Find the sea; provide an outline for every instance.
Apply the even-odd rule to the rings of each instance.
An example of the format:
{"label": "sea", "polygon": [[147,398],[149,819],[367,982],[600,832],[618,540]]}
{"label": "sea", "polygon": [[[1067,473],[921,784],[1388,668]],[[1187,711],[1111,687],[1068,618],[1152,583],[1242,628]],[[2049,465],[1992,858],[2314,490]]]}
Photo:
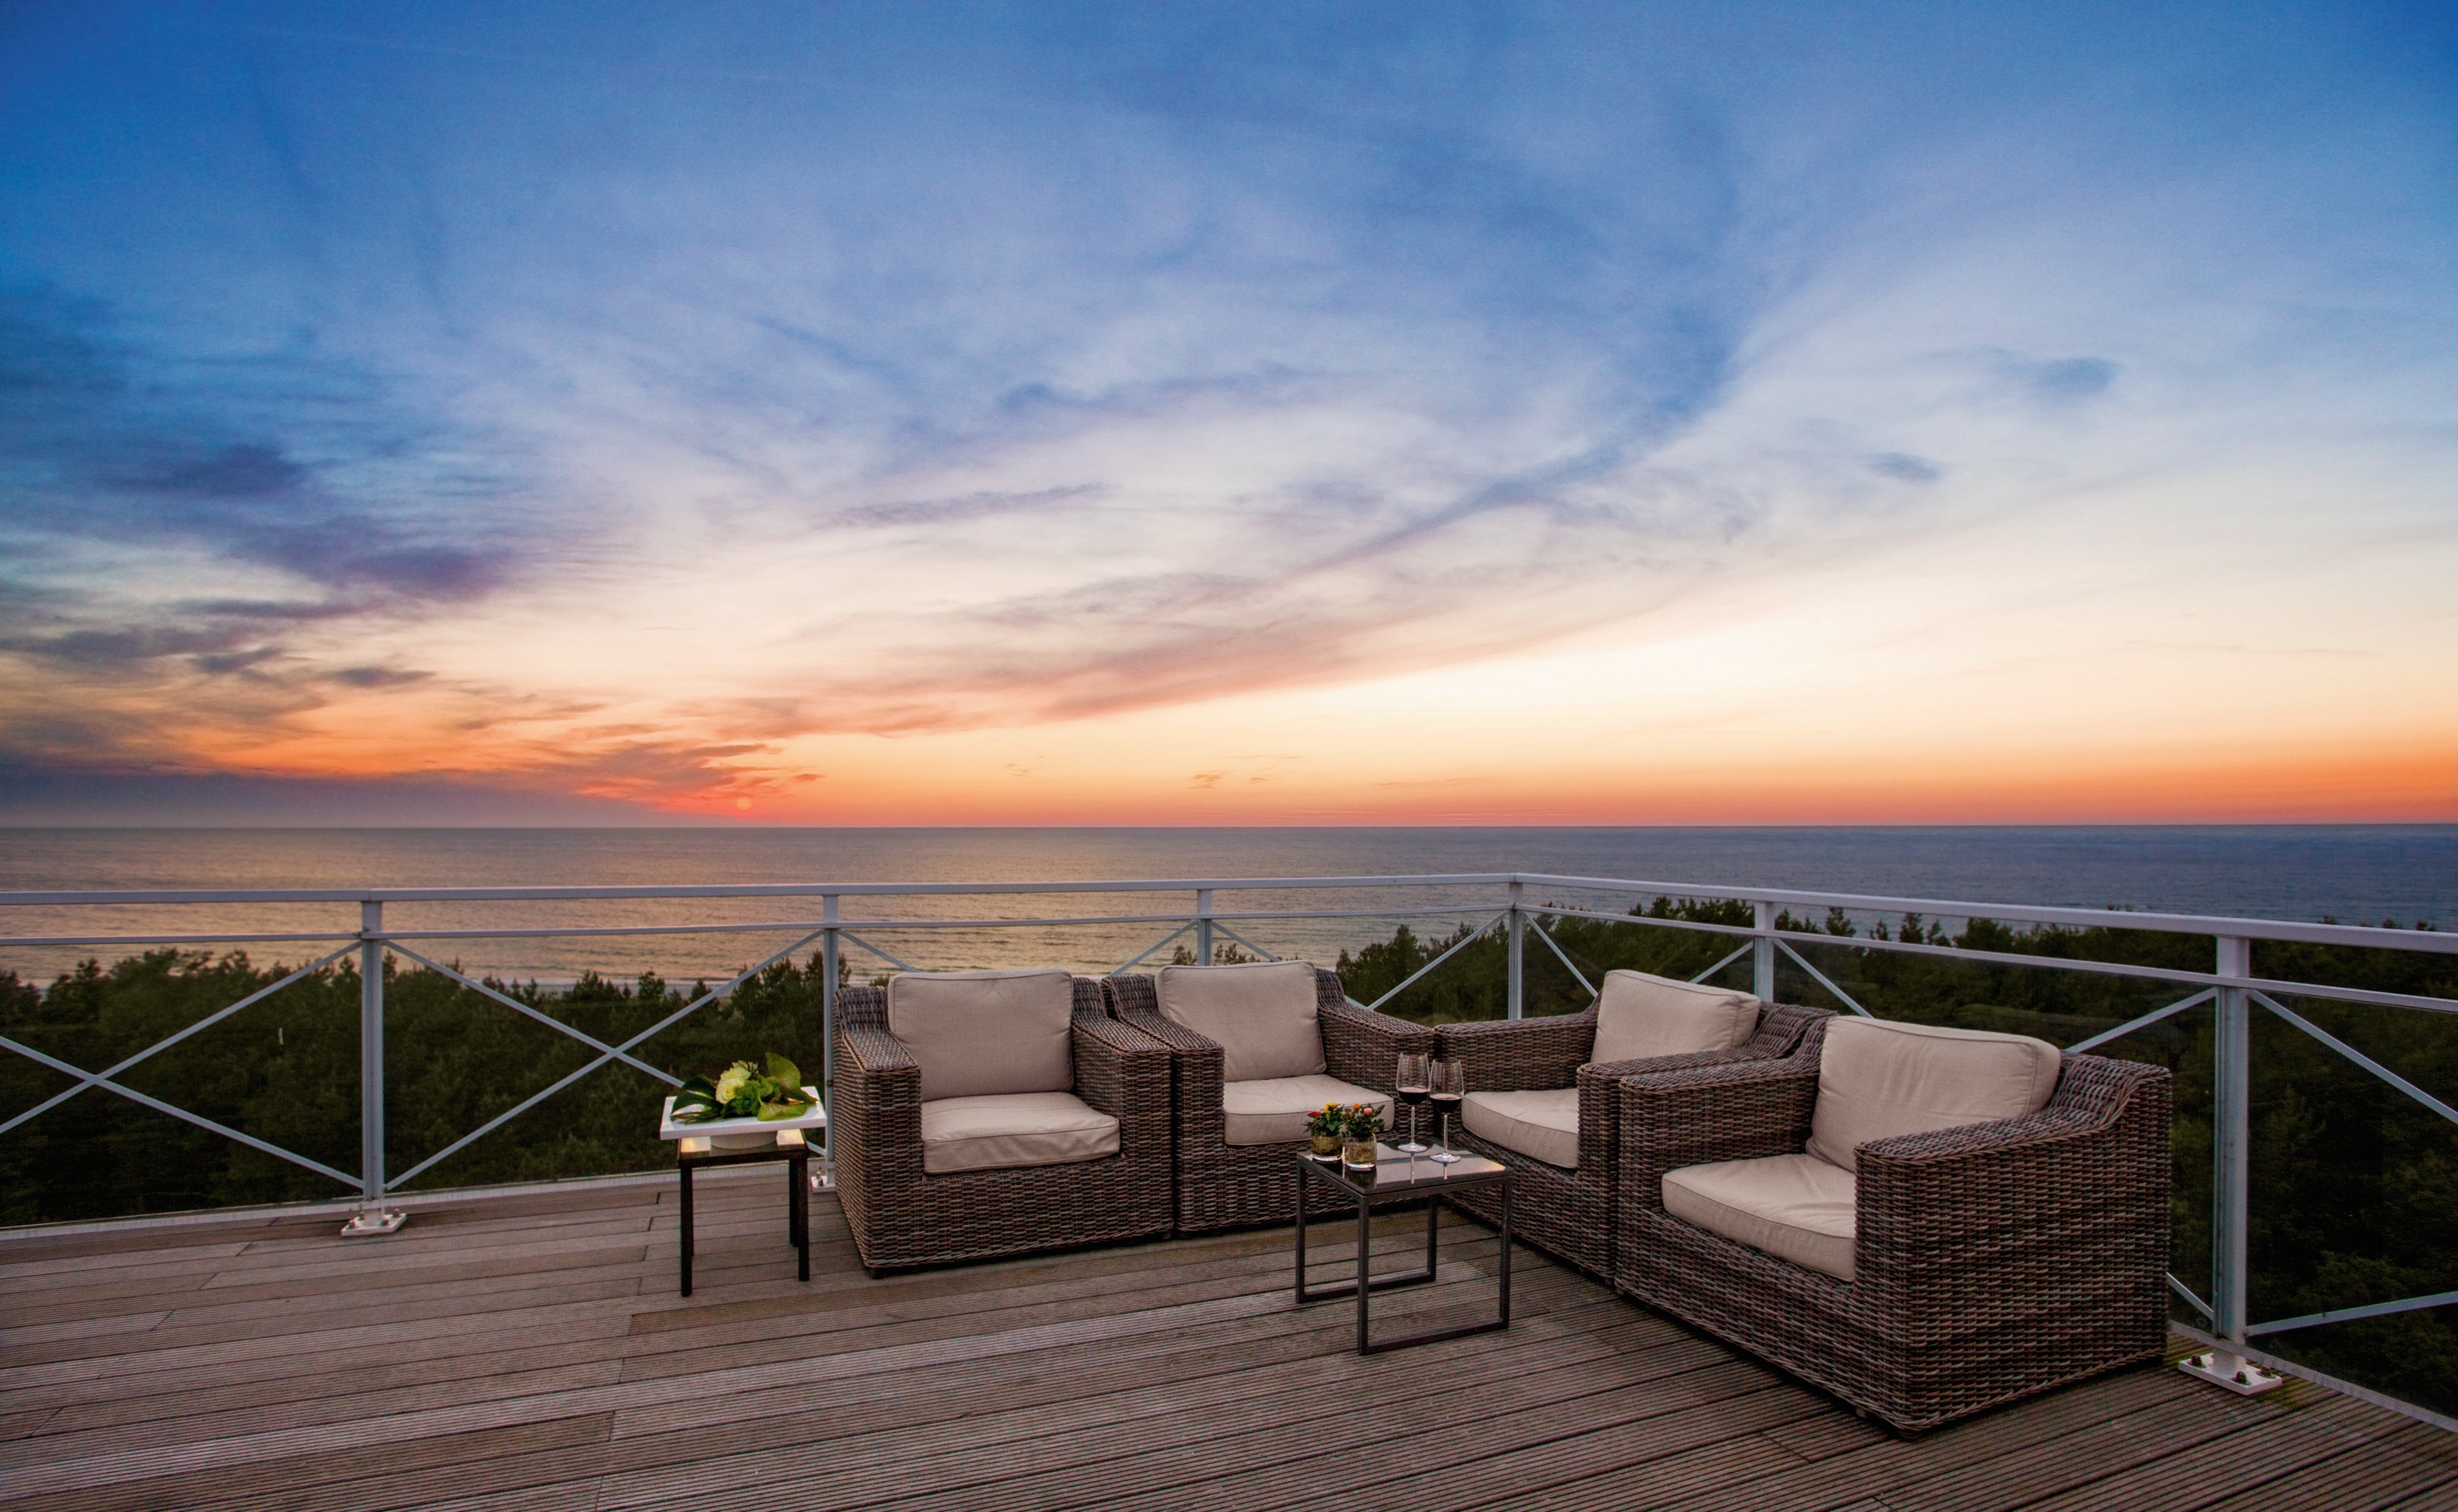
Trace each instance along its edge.
{"label": "sea", "polygon": [[[257,962],[314,960],[359,927],[355,903],[68,904],[9,896],[37,892],[765,883],[985,882],[1406,877],[1510,871],[1627,880],[1627,887],[1533,886],[1527,901],[1618,911],[1656,896],[1709,897],[1770,887],[2000,904],[2049,905],[2458,928],[2458,825],[1452,828],[971,828],[0,829],[0,967],[41,982],[89,955],[108,961],[166,938],[188,949],[245,949]],[[652,970],[673,982],[724,975],[781,951],[801,959],[820,914],[817,899],[390,903],[384,922],[413,949],[476,973],[553,983],[592,971],[623,979]],[[1112,970],[1164,942],[1195,907],[1191,884],[1146,892],[847,898],[857,971],[1042,963]],[[1407,924],[1424,936],[1490,918],[1505,895],[1494,885],[1219,890],[1214,906],[1223,916],[1306,912],[1338,917],[1230,919],[1234,936],[1269,952],[1326,961]],[[1952,922],[1982,908],[1929,910]],[[1029,922],[1062,916],[1102,922]]]}

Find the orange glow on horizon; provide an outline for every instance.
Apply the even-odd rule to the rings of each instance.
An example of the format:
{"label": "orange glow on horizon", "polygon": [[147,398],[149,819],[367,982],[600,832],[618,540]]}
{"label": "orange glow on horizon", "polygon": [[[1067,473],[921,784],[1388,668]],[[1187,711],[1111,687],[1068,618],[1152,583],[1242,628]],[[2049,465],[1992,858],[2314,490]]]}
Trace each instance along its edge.
{"label": "orange glow on horizon", "polygon": [[[486,625],[452,626],[472,658],[467,670],[401,686],[332,689],[286,707],[235,709],[143,688],[60,691],[143,737],[136,769],[344,781],[427,780],[559,800],[575,796],[714,821],[830,825],[1487,825],[2458,821],[2458,703],[2411,692],[2444,685],[2451,618],[2416,619],[2434,600],[2433,559],[2310,574],[2311,598],[2264,607],[2259,629],[2278,649],[2244,641],[2233,584],[2223,577],[2156,592],[2109,590],[2089,551],[2063,560],[2020,519],[2000,541],[1954,542],[1875,564],[1848,556],[1784,573],[1708,585],[1643,615],[1529,650],[1346,669],[1222,691],[1157,689],[1147,700],[1069,718],[950,684],[899,701],[837,697],[775,708],[684,666],[635,668],[617,652],[526,667],[527,692],[481,658]],[[2013,596],[1959,567],[1982,547],[2072,590]]]}
{"label": "orange glow on horizon", "polygon": [[[1510,659],[1345,686],[1280,691],[1071,720],[915,734],[730,739],[718,728],[699,739],[606,711],[479,720],[467,701],[430,693],[356,695],[265,728],[210,725],[163,731],[165,769],[347,781],[427,777],[518,793],[611,798],[651,813],[764,824],[1484,825],[2458,821],[2458,712],[2385,706],[2362,679],[2309,690],[2305,734],[2292,740],[2221,704],[2138,733],[2133,719],[2085,718],[2093,696],[2034,681],[2024,706],[1864,687],[1676,676],[1679,666],[1727,666],[1732,653],[1712,637]],[[1606,703],[1560,688],[1642,686],[1649,694]],[[2323,740],[2308,732],[2370,711],[2373,724]]]}

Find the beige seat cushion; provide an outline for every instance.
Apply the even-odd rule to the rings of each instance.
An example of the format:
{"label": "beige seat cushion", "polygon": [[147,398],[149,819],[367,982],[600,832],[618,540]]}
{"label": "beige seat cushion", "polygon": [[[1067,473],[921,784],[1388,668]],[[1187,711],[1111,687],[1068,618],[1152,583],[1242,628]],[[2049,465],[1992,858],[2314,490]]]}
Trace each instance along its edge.
{"label": "beige seat cushion", "polygon": [[1622,969],[1608,972],[1598,997],[1596,1032],[1591,1061],[1608,1063],[1733,1048],[1747,1043],[1757,1029],[1761,1005],[1751,995]]}
{"label": "beige seat cushion", "polygon": [[1578,1168],[1578,1094],[1575,1088],[1468,1093],[1462,1102],[1460,1120],[1469,1131],[1490,1143],[1561,1169]]}
{"label": "beige seat cushion", "polygon": [[1156,997],[1162,1017],[1219,1043],[1224,1052],[1223,1082],[1241,1082],[1301,1077],[1323,1073],[1326,1065],[1318,1021],[1315,967],[1303,962],[1274,962],[1218,966],[1167,966],[1157,973]]}
{"label": "beige seat cushion", "polygon": [[1039,1092],[950,1098],[925,1102],[920,1106],[924,1172],[933,1174],[980,1170],[1065,1164],[1116,1155],[1120,1150],[1119,1121],[1066,1092]]}
{"label": "beige seat cushion", "polygon": [[1073,1085],[1072,1047],[1073,981],[1064,969],[898,974],[887,984],[887,1027],[920,1067],[921,1097],[925,1102],[1015,1093],[1065,1092]]}
{"label": "beige seat cushion", "polygon": [[2057,1085],[2062,1061],[2057,1046],[2032,1037],[1857,1018],[1838,1018],[1826,1029],[1808,1152],[1846,1170],[1855,1170],[1857,1147],[1870,1141],[2027,1114],[2044,1108]]}
{"label": "beige seat cushion", "polygon": [[1366,1103],[1377,1107],[1388,1127],[1392,1113],[1392,1098],[1319,1073],[1292,1077],[1224,1082],[1222,1091],[1226,1144],[1239,1147],[1307,1139],[1306,1118],[1327,1105]]}
{"label": "beige seat cushion", "polygon": [[1673,1216],[1796,1264],[1850,1281],[1855,1278],[1856,1179],[1853,1173],[1805,1153],[1706,1164],[1668,1171],[1661,1180],[1662,1202]]}

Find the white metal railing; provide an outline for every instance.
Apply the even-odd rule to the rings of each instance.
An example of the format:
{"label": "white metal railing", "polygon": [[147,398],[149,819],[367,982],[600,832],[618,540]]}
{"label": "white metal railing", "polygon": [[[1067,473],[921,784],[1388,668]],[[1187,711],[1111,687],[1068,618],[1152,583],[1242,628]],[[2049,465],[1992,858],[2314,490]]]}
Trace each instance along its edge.
{"label": "white metal railing", "polygon": [[[89,1071],[2,1035],[0,1046],[71,1077],[72,1086],[0,1123],[0,1135],[93,1088],[113,1093],[357,1189],[364,1207],[381,1212],[388,1194],[577,1081],[618,1062],[673,1086],[678,1079],[634,1054],[659,1033],[730,994],[762,969],[819,944],[825,1089],[833,1092],[833,1020],[838,980],[849,947],[902,970],[908,964],[876,937],[940,931],[1161,926],[1166,930],[1114,969],[1131,969],[1192,934],[1195,959],[1211,962],[1223,941],[1275,959],[1240,927],[1288,922],[1458,920],[1473,927],[1367,1007],[1387,1002],[1497,928],[1506,938],[1506,1012],[1522,1015],[1528,926],[1586,991],[1595,988],[1542,922],[1574,918],[1730,937],[1736,947],[1693,980],[1703,980],[1748,956],[1757,996],[1774,999],[1779,961],[1789,961],[1848,1012],[1868,1011],[1802,953],[1804,945],[1898,953],[2175,984],[2187,994],[2067,1048],[2087,1051],[2205,1005],[2215,1017],[2213,1259],[2208,1300],[2172,1275],[2171,1286],[2221,1340],[2241,1347],[2263,1335],[2453,1303],[2458,1293],[2444,1293],[2259,1322],[2246,1316],[2251,1014],[2259,1006],[2453,1125],[2458,1110],[2279,1002],[2288,996],[2429,1012],[2458,1013],[2458,999],[2253,977],[2252,942],[2268,941],[2458,955],[2458,935],[2348,925],[1530,873],[994,882],[156,890],[0,893],[0,910],[297,904],[357,904],[356,931],[52,933],[0,936],[0,949],[287,943],[334,945],[305,965],[101,1071]],[[362,1167],[353,1174],[127,1087],[117,1079],[143,1061],[355,952],[361,987]],[[385,1170],[384,1086],[385,954],[446,977],[594,1050],[588,1063],[397,1173]],[[789,935],[790,942],[621,1042],[608,1044],[418,948],[457,941]],[[2215,938],[2213,969],[2198,971],[1779,928],[1779,911],[1793,907],[2075,928],[2102,926]],[[819,914],[770,920],[494,928],[387,928],[387,904],[657,901],[818,900]],[[1013,899],[1057,895],[1183,896],[1191,906],[1089,914],[845,919],[845,900]],[[1482,900],[1406,906],[1221,909],[1221,895],[1363,890],[1483,895]],[[1736,900],[1752,905],[1748,926],[1638,915],[1554,900],[1553,893]]]}

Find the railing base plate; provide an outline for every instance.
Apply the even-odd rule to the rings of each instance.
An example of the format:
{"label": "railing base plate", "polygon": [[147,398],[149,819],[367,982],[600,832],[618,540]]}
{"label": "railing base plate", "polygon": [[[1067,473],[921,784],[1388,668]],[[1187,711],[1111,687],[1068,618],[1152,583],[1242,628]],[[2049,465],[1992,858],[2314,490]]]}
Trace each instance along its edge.
{"label": "railing base plate", "polygon": [[340,1230],[343,1236],[374,1236],[393,1233],[401,1229],[406,1221],[407,1212],[401,1210],[380,1210],[372,1212],[361,1212],[350,1218]]}
{"label": "railing base plate", "polygon": [[2215,1350],[2189,1357],[2179,1362],[2178,1368],[2186,1374],[2237,1394],[2250,1396],[2262,1394],[2282,1385],[2286,1377],[2225,1350]]}

